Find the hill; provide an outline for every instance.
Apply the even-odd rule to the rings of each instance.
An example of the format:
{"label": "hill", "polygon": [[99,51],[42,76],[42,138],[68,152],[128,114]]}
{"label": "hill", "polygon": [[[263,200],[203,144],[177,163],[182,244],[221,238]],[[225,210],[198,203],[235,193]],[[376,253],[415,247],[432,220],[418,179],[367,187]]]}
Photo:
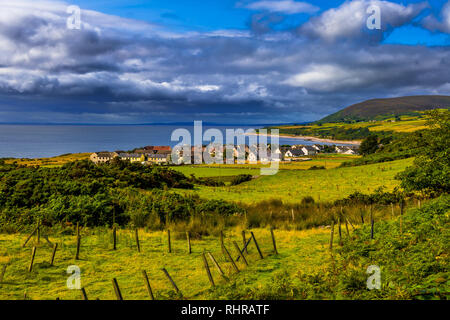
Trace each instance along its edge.
{"label": "hill", "polygon": [[373,99],[352,105],[346,108],[317,121],[317,123],[343,122],[354,121],[383,120],[383,118],[401,115],[414,114],[418,111],[422,111],[439,108],[450,108],[450,96],[426,95],[421,96],[409,96],[393,98],[377,99]]}

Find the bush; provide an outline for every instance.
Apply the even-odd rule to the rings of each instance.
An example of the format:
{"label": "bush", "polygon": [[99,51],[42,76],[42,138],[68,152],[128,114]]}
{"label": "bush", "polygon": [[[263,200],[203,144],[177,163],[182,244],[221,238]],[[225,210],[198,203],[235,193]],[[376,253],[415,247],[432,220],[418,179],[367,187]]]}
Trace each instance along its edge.
{"label": "bush", "polygon": [[245,182],[253,180],[252,179],[252,175],[248,174],[241,174],[233,178],[232,182],[231,180],[231,185],[233,186],[238,185]]}

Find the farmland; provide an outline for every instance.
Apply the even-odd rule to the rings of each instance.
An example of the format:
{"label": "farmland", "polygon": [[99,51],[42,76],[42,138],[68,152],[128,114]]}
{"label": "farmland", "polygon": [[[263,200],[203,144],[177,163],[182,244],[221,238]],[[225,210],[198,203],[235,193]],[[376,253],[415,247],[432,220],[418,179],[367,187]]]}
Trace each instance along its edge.
{"label": "farmland", "polygon": [[[198,186],[192,191],[181,190],[177,192],[188,194],[195,193],[206,199],[220,199],[237,202],[248,203],[253,203],[276,198],[281,200],[285,203],[296,203],[306,196],[312,196],[316,202],[331,201],[343,198],[356,191],[370,193],[381,186],[385,186],[389,191],[400,184],[394,178],[396,174],[412,164],[413,159],[405,159],[390,162],[357,167],[339,168],[324,170],[281,170],[274,176],[262,176],[249,182],[236,186],[214,187]],[[189,168],[190,172],[195,174],[199,173],[206,175],[209,169],[212,176],[217,176],[232,169],[219,169]],[[249,169],[238,169],[242,173],[246,173]],[[260,172],[256,170],[256,175]]]}

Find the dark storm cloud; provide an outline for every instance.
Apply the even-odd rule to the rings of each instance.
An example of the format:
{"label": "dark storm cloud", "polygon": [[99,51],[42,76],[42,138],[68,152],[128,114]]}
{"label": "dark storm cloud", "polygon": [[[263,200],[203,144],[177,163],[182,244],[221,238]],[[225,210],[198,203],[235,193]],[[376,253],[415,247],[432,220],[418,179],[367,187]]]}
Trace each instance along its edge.
{"label": "dark storm cloud", "polygon": [[[0,121],[39,121],[47,117],[60,122],[152,122],[201,120],[252,123],[284,121],[296,122],[318,118],[346,105],[370,98],[414,94],[450,94],[450,75],[446,72],[450,56],[449,47],[429,47],[393,45],[384,45],[365,38],[365,18],[348,21],[350,12],[364,15],[368,1],[352,1],[318,15],[293,31],[273,31],[271,24],[279,21],[270,13],[264,13],[262,22],[257,19],[252,31],[246,32],[229,30],[206,33],[170,33],[158,26],[105,15],[96,12],[82,11],[82,30],[69,30],[66,26],[67,13],[65,4],[48,2],[40,6],[34,2],[18,2],[0,11]],[[379,4],[386,14],[388,28],[407,24],[425,8],[424,4],[404,6],[383,1],[371,1]]]}

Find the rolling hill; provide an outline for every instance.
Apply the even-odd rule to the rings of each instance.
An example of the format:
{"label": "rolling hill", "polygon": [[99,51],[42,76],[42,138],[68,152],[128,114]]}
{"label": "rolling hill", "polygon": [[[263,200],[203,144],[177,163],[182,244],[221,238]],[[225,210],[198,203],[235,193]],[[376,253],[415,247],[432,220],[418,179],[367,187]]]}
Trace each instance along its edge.
{"label": "rolling hill", "polygon": [[415,112],[439,108],[450,108],[450,96],[428,95],[424,95],[422,96],[409,96],[393,98],[379,99],[373,99],[369,100],[349,106],[316,122],[317,123],[327,123],[338,122],[357,121],[380,120],[386,117],[390,117],[398,115],[414,114]]}

